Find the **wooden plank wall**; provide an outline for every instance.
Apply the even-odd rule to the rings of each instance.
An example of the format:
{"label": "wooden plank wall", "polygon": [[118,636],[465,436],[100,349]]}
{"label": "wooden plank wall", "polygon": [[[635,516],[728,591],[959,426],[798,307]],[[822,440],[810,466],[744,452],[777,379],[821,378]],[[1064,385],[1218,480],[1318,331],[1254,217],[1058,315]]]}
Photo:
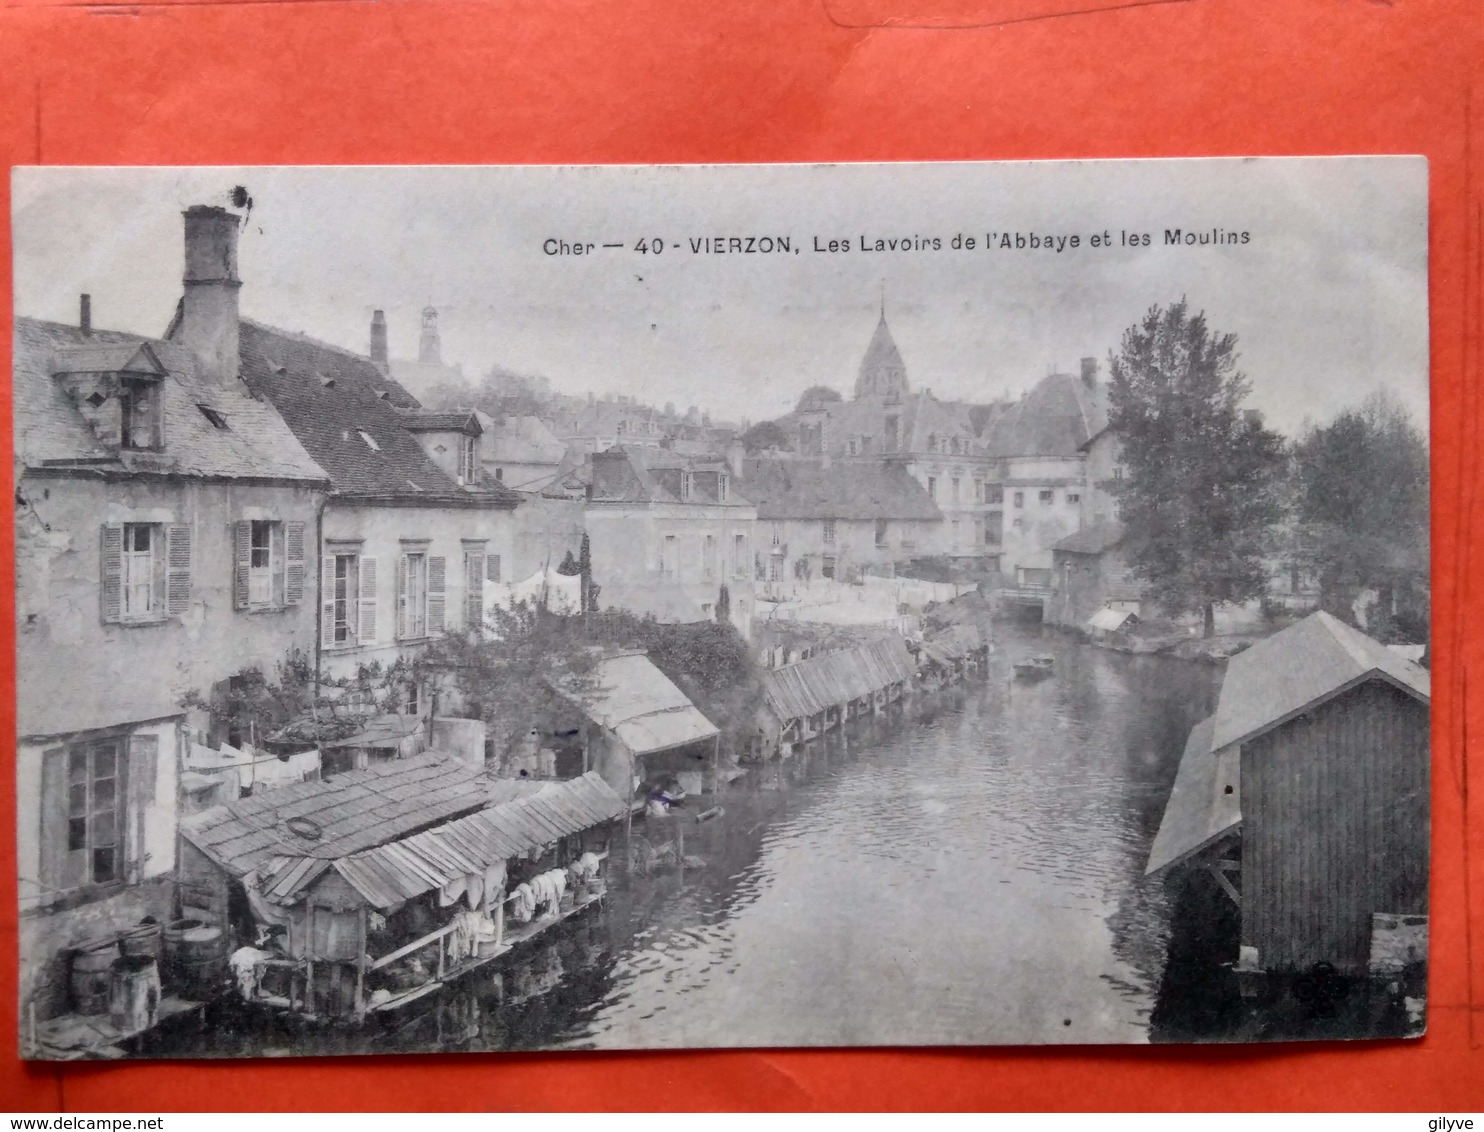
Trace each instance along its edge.
{"label": "wooden plank wall", "polygon": [[1382,680],[1372,680],[1242,747],[1241,782],[1244,828],[1242,858],[1242,943],[1258,947],[1260,966],[1269,971],[1303,971],[1324,960],[1346,974],[1363,974],[1367,963],[1372,912],[1427,913],[1429,826],[1429,712],[1427,706]]}

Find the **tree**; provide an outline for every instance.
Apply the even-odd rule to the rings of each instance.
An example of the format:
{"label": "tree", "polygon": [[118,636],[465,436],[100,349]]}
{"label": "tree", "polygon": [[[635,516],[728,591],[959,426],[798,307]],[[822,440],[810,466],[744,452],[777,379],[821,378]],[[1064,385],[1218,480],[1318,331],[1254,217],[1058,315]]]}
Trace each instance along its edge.
{"label": "tree", "polygon": [[1355,599],[1368,589],[1378,593],[1378,624],[1366,624],[1376,635],[1416,638],[1425,635],[1429,526],[1429,463],[1427,442],[1403,407],[1384,393],[1376,393],[1358,408],[1340,412],[1328,426],[1307,428],[1292,447],[1300,562],[1318,578],[1322,607],[1353,623]]}
{"label": "tree", "polygon": [[584,532],[581,542],[578,564],[581,579],[580,596],[581,610],[585,613],[596,612],[598,608],[597,600],[600,589],[593,581],[589,536]]}
{"label": "tree", "polygon": [[559,575],[566,576],[579,576],[582,572],[580,566],[570,549],[566,551],[564,559],[558,567],[556,571]]}
{"label": "tree", "polygon": [[1266,589],[1265,553],[1271,528],[1280,516],[1277,488],[1284,455],[1281,437],[1264,427],[1258,414],[1242,410],[1250,383],[1237,367],[1236,337],[1209,330],[1203,313],[1191,315],[1184,299],[1165,308],[1153,306],[1140,323],[1125,330],[1118,355],[1111,357],[1109,427],[1119,436],[1127,475],[1104,485],[1118,498],[1131,566],[1150,586],[1155,603],[1173,612],[1200,611],[1206,637],[1214,634],[1214,605],[1259,597]]}
{"label": "tree", "polygon": [[730,620],[731,604],[729,589],[726,583],[721,583],[715,608],[715,617],[718,622],[726,622]]}
{"label": "tree", "polygon": [[746,430],[740,438],[747,453],[754,454],[772,449],[783,451],[793,451],[792,445],[785,430],[774,421],[762,421]]}

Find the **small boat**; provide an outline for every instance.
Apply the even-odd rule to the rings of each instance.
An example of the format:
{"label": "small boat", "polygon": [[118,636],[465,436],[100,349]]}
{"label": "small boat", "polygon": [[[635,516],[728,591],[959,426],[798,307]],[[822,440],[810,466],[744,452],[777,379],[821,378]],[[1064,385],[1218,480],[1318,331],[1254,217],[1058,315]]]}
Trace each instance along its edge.
{"label": "small boat", "polygon": [[1054,658],[1048,655],[1041,655],[1028,658],[1013,664],[1014,673],[1017,677],[1026,678],[1043,678],[1053,674]]}

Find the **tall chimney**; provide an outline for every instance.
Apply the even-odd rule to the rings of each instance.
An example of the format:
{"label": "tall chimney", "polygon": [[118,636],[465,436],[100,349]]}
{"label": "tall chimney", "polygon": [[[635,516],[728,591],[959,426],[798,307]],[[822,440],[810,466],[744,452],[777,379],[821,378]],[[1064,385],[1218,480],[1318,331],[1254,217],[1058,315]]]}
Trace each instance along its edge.
{"label": "tall chimney", "polygon": [[1098,364],[1096,357],[1085,357],[1081,359],[1081,376],[1084,383],[1091,385],[1095,383],[1097,375]]}
{"label": "tall chimney", "polygon": [[83,293],[80,298],[79,327],[83,335],[90,335],[92,327],[91,310],[91,294]]}
{"label": "tall chimney", "polygon": [[240,367],[239,291],[241,284],[237,269],[238,216],[221,207],[195,205],[184,212],[185,256],[184,292],[179,338],[195,355],[202,378],[223,387],[237,383]]}
{"label": "tall chimney", "polygon": [[370,331],[370,360],[384,373],[388,372],[389,366],[387,327],[384,311],[377,308],[373,313]]}

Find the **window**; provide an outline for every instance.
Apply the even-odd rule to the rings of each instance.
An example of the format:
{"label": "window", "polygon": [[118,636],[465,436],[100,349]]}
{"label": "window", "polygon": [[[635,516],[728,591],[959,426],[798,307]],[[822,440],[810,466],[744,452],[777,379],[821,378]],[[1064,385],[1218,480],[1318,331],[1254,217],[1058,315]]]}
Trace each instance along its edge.
{"label": "window", "polygon": [[663,538],[661,550],[661,575],[672,579],[678,575],[678,541],[677,536],[667,535]]}
{"label": "window", "polygon": [[445,559],[440,556],[431,556],[421,551],[411,551],[403,554],[400,560],[398,582],[400,639],[416,639],[442,633],[444,629],[445,577]]}
{"label": "window", "polygon": [[689,471],[683,471],[681,478],[681,497],[682,501],[690,501],[694,495],[694,474]]}
{"label": "window", "polygon": [[728,501],[729,491],[729,475],[726,473],[718,473],[718,502],[724,503]]}
{"label": "window", "polygon": [[485,619],[484,594],[483,590],[486,571],[485,554],[482,549],[468,548],[464,554],[465,614],[465,627],[477,633],[483,630]]}
{"label": "window", "polygon": [[960,497],[960,479],[955,477],[951,481],[951,503],[958,504]]}
{"label": "window", "polygon": [[375,643],[377,632],[377,561],[353,551],[328,552],[323,558],[324,570],[322,585],[321,638],[323,647],[350,647]]}
{"label": "window", "polygon": [[836,521],[832,519],[823,520],[823,541],[825,545],[834,545],[836,540]]}
{"label": "window", "polygon": [[1003,504],[1003,485],[999,484],[985,484],[985,497],[984,501],[988,504]]}
{"label": "window", "polygon": [[1020,508],[1024,506],[1024,491],[1015,491],[1013,499],[1013,507]]}
{"label": "window", "polygon": [[1066,501],[1069,503],[1080,503],[1080,493],[1074,492],[1068,492],[1066,496]]}
{"label": "window", "polygon": [[888,521],[883,519],[879,519],[875,521],[875,546],[886,548],[888,540]]}
{"label": "window", "polygon": [[771,537],[771,545],[777,547],[782,544],[783,526],[781,522],[776,522],[772,524]]}
{"label": "window", "polygon": [[420,687],[416,681],[412,681],[405,686],[400,707],[403,714],[417,716],[420,712],[421,706]]}
{"label": "window", "polygon": [[139,624],[154,623],[186,612],[191,598],[191,527],[156,523],[115,523],[103,526],[100,553],[100,603],[102,620],[106,623]]}
{"label": "window", "polygon": [[928,476],[926,488],[930,499],[936,502],[936,489],[937,481],[936,477]]}
{"label": "window", "polygon": [[895,452],[898,446],[899,419],[895,414],[885,417],[885,447],[887,452]]}
{"label": "window", "polygon": [[478,438],[473,436],[463,436],[461,440],[459,474],[459,482],[463,485],[473,485],[479,480]]}
{"label": "window", "polygon": [[122,821],[121,754],[119,741],[114,740],[71,749],[68,753],[68,853],[86,853],[84,883],[105,883],[122,879],[121,846]]}
{"label": "window", "polygon": [[708,534],[703,537],[702,550],[703,577],[707,580],[711,580],[715,577],[716,569],[716,541],[715,536]]}
{"label": "window", "polygon": [[951,535],[953,547],[957,548],[960,544],[960,520],[954,519],[951,523]]}
{"label": "window", "polygon": [[1039,491],[1038,497],[1041,504],[1048,505],[1054,501],[1054,491],[1049,489]]}
{"label": "window", "polygon": [[1002,512],[995,511],[986,513],[984,527],[984,545],[997,545],[1001,542],[1002,522],[1003,524]]}
{"label": "window", "polygon": [[488,581],[495,582],[500,582],[502,579],[502,571],[501,556],[498,554],[486,554],[486,576]]}
{"label": "window", "polygon": [[503,482],[503,474],[504,470],[503,467],[497,467],[494,474],[496,481]]}
{"label": "window", "polygon": [[822,559],[821,572],[823,577],[829,579],[835,578],[836,572],[836,558],[833,556],[824,556]]}
{"label": "window", "polygon": [[160,389],[157,382],[125,378],[122,382],[119,395],[120,405],[120,445],[127,449],[157,449],[162,447],[161,427],[161,404]]}
{"label": "window", "polygon": [[216,430],[227,430],[227,424],[225,416],[213,407],[203,404],[198,404],[198,409]]}
{"label": "window", "polygon": [[381,451],[380,446],[376,440],[365,430],[358,430],[358,434],[362,440],[368,447],[374,451]]}
{"label": "window", "polygon": [[235,523],[234,607],[240,610],[279,609],[302,602],[305,583],[305,524],[301,522],[283,522],[275,520],[243,520]]}
{"label": "window", "polygon": [[1114,466],[1113,473],[1113,479],[1120,482],[1124,477],[1124,468],[1121,464]]}
{"label": "window", "polygon": [[853,456],[859,454],[859,442],[857,438],[852,437],[847,440],[847,450],[849,455]]}
{"label": "window", "polygon": [[709,619],[713,616],[713,603],[702,603],[701,610],[704,616]]}
{"label": "window", "polygon": [[733,539],[734,577],[739,580],[746,580],[749,575],[749,558],[746,534],[735,534]]}
{"label": "window", "polygon": [[357,556],[353,554],[333,556],[334,580],[332,590],[333,611],[331,619],[332,643],[342,645],[354,642],[357,628],[356,607],[358,583]]}
{"label": "window", "polygon": [[123,618],[133,620],[155,617],[159,611],[156,601],[154,578],[156,558],[157,528],[151,524],[126,524],[124,528],[123,571]]}
{"label": "window", "polygon": [[624,420],[618,420],[616,428],[616,433],[621,436],[626,434],[628,421]]}

